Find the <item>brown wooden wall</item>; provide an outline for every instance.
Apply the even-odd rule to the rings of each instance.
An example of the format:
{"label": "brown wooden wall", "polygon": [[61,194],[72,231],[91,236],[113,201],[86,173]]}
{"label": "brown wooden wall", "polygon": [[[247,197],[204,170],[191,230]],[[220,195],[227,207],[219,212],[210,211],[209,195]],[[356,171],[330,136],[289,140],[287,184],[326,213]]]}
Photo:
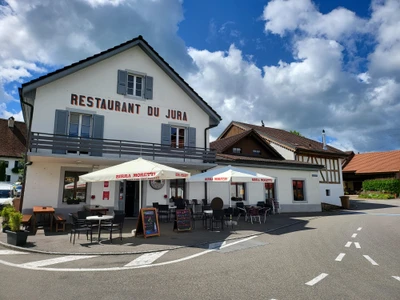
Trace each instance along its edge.
{"label": "brown wooden wall", "polygon": [[233,148],[239,148],[243,149],[241,155],[250,156],[256,156],[254,155],[253,154],[253,150],[258,149],[256,150],[261,150],[261,155],[257,155],[257,157],[268,158],[274,159],[277,158],[275,154],[268,149],[260,142],[253,137],[251,136],[246,136],[224,152],[226,154],[233,154]]}
{"label": "brown wooden wall", "polygon": [[233,126],[220,138],[225,138],[233,136],[243,132],[244,130],[235,126]]}

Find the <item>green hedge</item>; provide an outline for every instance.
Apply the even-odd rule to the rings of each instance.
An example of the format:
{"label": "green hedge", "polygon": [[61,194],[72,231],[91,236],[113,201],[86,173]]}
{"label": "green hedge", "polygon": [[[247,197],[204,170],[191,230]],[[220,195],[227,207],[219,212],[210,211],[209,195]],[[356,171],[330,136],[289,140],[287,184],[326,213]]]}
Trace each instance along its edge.
{"label": "green hedge", "polygon": [[362,187],[364,191],[374,191],[388,193],[396,194],[400,194],[400,179],[376,179],[372,180],[367,180],[363,181]]}
{"label": "green hedge", "polygon": [[363,192],[365,193],[361,193],[357,196],[360,198],[380,199],[394,199],[396,195],[383,193],[375,192]]}

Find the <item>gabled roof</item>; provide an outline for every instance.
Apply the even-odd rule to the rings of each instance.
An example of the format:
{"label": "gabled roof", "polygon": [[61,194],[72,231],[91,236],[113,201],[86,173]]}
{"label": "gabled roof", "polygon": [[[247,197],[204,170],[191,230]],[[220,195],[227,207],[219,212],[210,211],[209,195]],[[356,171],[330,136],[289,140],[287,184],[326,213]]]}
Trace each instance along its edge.
{"label": "gabled roof", "polygon": [[204,101],[174,69],[154,50],[140,34],[139,36],[114,47],[77,62],[47,74],[23,84],[20,93],[22,97],[32,91],[41,86],[68,75],[122,52],[133,47],[138,46],[162,69],[163,69],[165,73],[187,93],[189,97],[205,111],[210,117],[210,123],[216,126],[222,118],[208,103]]}
{"label": "gabled roof", "polygon": [[246,137],[251,135],[272,153],[276,156],[277,159],[284,159],[280,154],[253,129],[251,129],[238,134],[237,134],[233,136],[222,139],[217,140],[210,143],[210,148],[213,149],[217,150],[217,153],[222,153],[226,150],[234,145],[239,141]]}
{"label": "gabled roof", "polygon": [[400,150],[393,150],[395,151],[379,152],[375,152],[359,154],[355,154],[354,156],[343,169],[344,173],[366,174],[375,173],[391,173],[400,172]]}
{"label": "gabled roof", "polygon": [[316,152],[344,157],[348,156],[344,152],[331,146],[327,145],[327,150],[323,150],[323,144],[314,140],[301,136],[297,135],[281,129],[260,126],[234,121],[232,121],[225,130],[221,133],[220,138],[233,126],[237,126],[243,130],[247,130],[254,129],[261,136],[268,141],[275,143],[287,149],[297,153],[302,152]]}
{"label": "gabled roof", "polygon": [[8,120],[4,119],[0,119],[0,161],[2,157],[21,158],[26,151],[27,136],[27,132],[25,123],[14,121],[14,128],[8,128]]}

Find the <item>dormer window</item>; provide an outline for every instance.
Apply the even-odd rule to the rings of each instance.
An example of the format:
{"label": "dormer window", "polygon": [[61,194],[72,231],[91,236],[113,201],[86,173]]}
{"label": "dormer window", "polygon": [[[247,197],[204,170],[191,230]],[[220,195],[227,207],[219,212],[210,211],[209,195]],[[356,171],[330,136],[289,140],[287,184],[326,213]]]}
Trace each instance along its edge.
{"label": "dormer window", "polygon": [[257,149],[253,149],[253,155],[261,155],[261,150]]}
{"label": "dormer window", "polygon": [[233,148],[232,149],[232,153],[237,154],[238,154],[242,153],[242,149],[240,148],[235,147]]}

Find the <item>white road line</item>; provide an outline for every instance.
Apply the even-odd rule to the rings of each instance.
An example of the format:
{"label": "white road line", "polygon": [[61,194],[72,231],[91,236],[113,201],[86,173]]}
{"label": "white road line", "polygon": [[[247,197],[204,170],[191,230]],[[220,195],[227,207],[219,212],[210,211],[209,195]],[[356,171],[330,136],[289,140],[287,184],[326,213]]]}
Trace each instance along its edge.
{"label": "white road line", "polygon": [[166,251],[162,251],[158,252],[148,253],[142,255],[137,258],[124,266],[126,267],[133,266],[137,266],[150,264],[168,252],[168,250]]}
{"label": "white road line", "polygon": [[[130,267],[121,267],[99,268],[40,268],[36,266],[26,266],[26,264],[17,264],[1,260],[0,259],[0,263],[7,266],[14,267],[24,269],[39,270],[43,271],[62,272],[101,272],[118,271],[136,269],[143,268],[156,267],[163,266],[180,262],[188,260],[216,251],[215,249],[208,249],[208,250],[175,260],[147,265],[136,266]],[[254,238],[258,237],[258,235],[254,235],[247,238],[240,240],[221,246],[221,248],[232,246],[239,243],[245,242]]]}
{"label": "white road line", "polygon": [[374,260],[367,255],[362,255],[373,265],[378,265]]}
{"label": "white road line", "polygon": [[359,243],[360,242],[354,242],[356,248],[360,249],[361,247]]}
{"label": "white road line", "polygon": [[22,254],[29,254],[26,252],[17,251],[11,250],[0,250],[0,255],[7,255]]}
{"label": "white road line", "polygon": [[355,233],[350,237],[355,238],[357,235],[357,233]]}
{"label": "white road line", "polygon": [[218,250],[226,244],[226,241],[224,241],[222,242],[213,243],[209,244],[208,250],[209,249],[216,249]]}
{"label": "white road line", "polygon": [[311,286],[313,286],[314,285],[323,279],[327,276],[329,275],[325,273],[321,273],[321,274],[305,284]]}
{"label": "white road line", "polygon": [[20,266],[31,268],[46,266],[60,263],[73,261],[83,259],[92,258],[97,256],[80,256],[76,255],[74,256],[66,256],[49,259],[26,263],[25,263]]}
{"label": "white road line", "polygon": [[363,228],[361,227],[360,227],[356,230],[359,231]]}
{"label": "white road line", "polygon": [[342,260],[345,255],[345,253],[340,253],[335,260],[336,261],[342,261]]}
{"label": "white road line", "polygon": [[393,278],[399,281],[400,281],[400,276],[392,276]]}
{"label": "white road line", "polygon": [[351,243],[350,241],[346,243],[345,247],[350,247],[352,243],[352,241]]}

